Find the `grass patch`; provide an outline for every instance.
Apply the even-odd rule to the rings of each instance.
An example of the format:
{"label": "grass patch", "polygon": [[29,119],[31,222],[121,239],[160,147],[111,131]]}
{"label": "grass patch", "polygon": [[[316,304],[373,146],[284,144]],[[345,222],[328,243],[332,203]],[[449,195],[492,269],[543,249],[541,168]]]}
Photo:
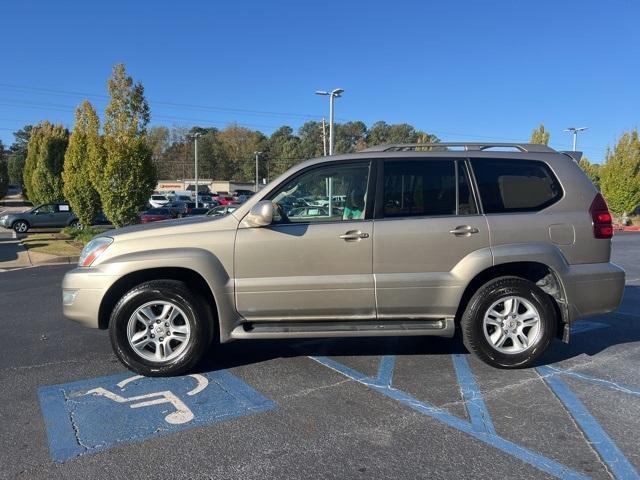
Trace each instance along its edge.
{"label": "grass patch", "polygon": [[76,242],[61,234],[47,234],[43,233],[30,235],[21,242],[29,251],[61,256],[78,256],[82,250],[83,244]]}
{"label": "grass patch", "polygon": [[83,229],[79,229],[71,227],[67,227],[61,230],[60,234],[70,239],[73,239],[74,241],[83,245],[87,243],[95,236],[107,230],[107,229],[99,227],[87,227]]}
{"label": "grass patch", "polygon": [[58,233],[42,233],[29,235],[21,242],[25,247],[31,251],[61,256],[78,256],[85,244],[89,242],[94,236],[107,230],[99,227],[88,227],[82,230],[71,227],[66,227]]}

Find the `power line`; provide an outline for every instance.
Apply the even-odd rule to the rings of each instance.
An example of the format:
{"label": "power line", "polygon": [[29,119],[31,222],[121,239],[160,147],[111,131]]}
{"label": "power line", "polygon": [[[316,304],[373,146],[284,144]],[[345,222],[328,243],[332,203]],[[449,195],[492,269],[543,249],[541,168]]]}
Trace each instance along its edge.
{"label": "power line", "polygon": [[[155,105],[163,105],[171,107],[184,107],[192,110],[225,112],[251,115],[255,115],[277,117],[289,117],[307,119],[318,119],[322,115],[305,114],[299,113],[257,110],[209,105],[200,105],[167,101],[148,99],[149,103]],[[108,95],[65,90],[25,86],[10,84],[0,83],[0,87],[21,91],[28,93],[38,93],[50,95],[54,95],[78,97],[90,97],[108,100],[110,98]]]}

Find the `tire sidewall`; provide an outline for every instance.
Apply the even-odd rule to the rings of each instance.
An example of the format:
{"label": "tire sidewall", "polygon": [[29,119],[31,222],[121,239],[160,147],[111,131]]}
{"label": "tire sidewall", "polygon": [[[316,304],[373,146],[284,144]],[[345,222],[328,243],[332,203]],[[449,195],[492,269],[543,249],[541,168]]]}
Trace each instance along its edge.
{"label": "tire sidewall", "polygon": [[[210,331],[206,310],[199,299],[191,294],[185,289],[161,285],[145,284],[128,292],[118,303],[112,313],[109,327],[112,346],[119,359],[130,369],[138,373],[148,376],[155,376],[178,375],[190,369],[196,364],[207,345]],[[160,300],[174,302],[185,314],[190,327],[190,339],[187,346],[179,356],[166,362],[153,362],[139,356],[128,342],[127,327],[130,318],[137,308],[146,303]]]}
{"label": "tire sidewall", "polygon": [[[29,227],[28,223],[27,222],[22,220],[17,220],[19,221],[14,222],[13,227],[12,225],[14,231],[17,233],[25,233],[28,231]],[[18,228],[18,225],[22,225],[20,224],[25,225],[26,228],[22,231],[21,232]]]}
{"label": "tire sidewall", "polygon": [[[484,286],[474,295],[465,313],[463,329],[463,337],[465,345],[469,349],[476,352],[483,359],[493,365],[500,367],[521,367],[529,365],[542,355],[547,349],[555,335],[556,327],[555,311],[549,297],[533,283],[527,280],[513,277],[504,277],[495,280]],[[484,316],[491,305],[502,298],[508,296],[518,296],[528,300],[537,310],[540,317],[540,332],[535,343],[522,352],[511,354],[496,351],[486,338],[484,332]]]}

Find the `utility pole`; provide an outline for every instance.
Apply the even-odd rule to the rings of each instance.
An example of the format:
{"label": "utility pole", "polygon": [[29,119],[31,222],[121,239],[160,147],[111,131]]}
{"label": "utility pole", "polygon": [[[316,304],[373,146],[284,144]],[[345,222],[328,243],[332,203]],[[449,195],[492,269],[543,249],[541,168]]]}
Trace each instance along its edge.
{"label": "utility pole", "polygon": [[258,192],[259,182],[259,157],[262,152],[260,151],[256,151],[254,152],[255,158],[255,190],[256,194]]}
{"label": "utility pole", "polygon": [[588,127],[569,127],[563,131],[567,132],[571,132],[573,136],[573,146],[572,150],[576,152],[577,142],[577,134],[588,129]]}
{"label": "utility pole", "polygon": [[330,103],[329,120],[329,155],[333,155],[334,147],[334,99],[341,96],[345,89],[338,88],[331,91],[332,92],[320,90],[314,92],[318,95],[329,96]]}
{"label": "utility pole", "polygon": [[324,156],[327,156],[327,151],[326,132],[326,128],[325,117],[323,117],[322,120],[322,132],[323,148],[323,152]]}
{"label": "utility pole", "polygon": [[195,174],[194,172],[195,180],[195,208],[199,208],[198,195],[199,192],[198,183],[198,137],[202,135],[202,132],[197,132],[191,135],[194,140],[195,157],[194,161],[195,165],[194,166]]}

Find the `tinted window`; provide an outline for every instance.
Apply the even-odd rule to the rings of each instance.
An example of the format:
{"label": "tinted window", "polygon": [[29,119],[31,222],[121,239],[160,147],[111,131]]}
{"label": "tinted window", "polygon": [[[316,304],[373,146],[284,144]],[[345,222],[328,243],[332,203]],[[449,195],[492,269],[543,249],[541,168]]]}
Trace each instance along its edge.
{"label": "tinted window", "polygon": [[542,162],[525,160],[473,159],[472,164],[484,210],[487,213],[529,212],[542,210],[559,200],[562,196],[562,190],[557,180],[547,165]]}
{"label": "tinted window", "polygon": [[385,162],[384,169],[384,216],[389,217],[422,216],[456,215],[456,161],[426,160],[416,160],[414,161],[393,161]]}
{"label": "tinted window", "polygon": [[278,207],[274,222],[278,223],[301,222],[339,221],[344,220],[348,221],[365,219],[369,170],[369,162],[356,164],[337,164],[325,165],[308,171],[294,178],[288,182],[270,198]]}

